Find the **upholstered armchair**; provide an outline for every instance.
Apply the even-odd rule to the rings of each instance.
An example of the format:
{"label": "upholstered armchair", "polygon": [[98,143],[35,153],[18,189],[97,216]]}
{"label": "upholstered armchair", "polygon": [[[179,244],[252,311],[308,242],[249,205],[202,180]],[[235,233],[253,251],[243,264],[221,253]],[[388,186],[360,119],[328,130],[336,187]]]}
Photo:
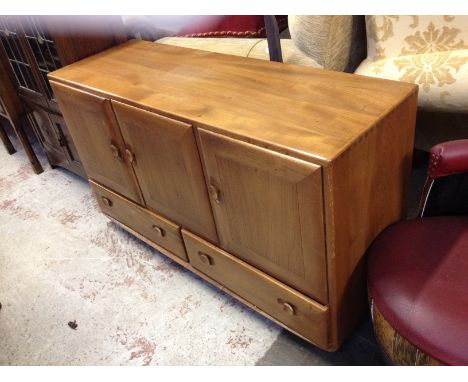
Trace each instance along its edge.
{"label": "upholstered armchair", "polygon": [[437,145],[431,149],[426,185],[421,198],[419,218],[397,223],[387,228],[374,242],[369,250],[368,265],[368,287],[370,304],[375,333],[386,354],[392,363],[402,365],[468,365],[468,332],[467,328],[468,316],[468,216],[453,216],[468,212],[468,187],[457,184],[454,196],[463,189],[464,197],[457,197],[461,205],[445,216],[438,207],[436,212],[428,205],[434,202],[433,196],[436,185],[447,179],[468,173],[468,140],[458,140]]}
{"label": "upholstered armchair", "polygon": [[419,85],[419,106],[421,110],[429,111],[458,112],[468,113],[468,16],[366,16],[367,38],[367,57],[356,70],[357,74],[365,75],[415,83]]}
{"label": "upholstered armchair", "polygon": [[[284,63],[301,65],[332,70],[352,72],[365,57],[365,28],[363,16],[288,16],[289,31],[290,35],[286,32],[281,35],[281,48]],[[264,60],[270,59],[267,38],[219,38],[167,37],[157,40],[158,43],[173,45]]]}

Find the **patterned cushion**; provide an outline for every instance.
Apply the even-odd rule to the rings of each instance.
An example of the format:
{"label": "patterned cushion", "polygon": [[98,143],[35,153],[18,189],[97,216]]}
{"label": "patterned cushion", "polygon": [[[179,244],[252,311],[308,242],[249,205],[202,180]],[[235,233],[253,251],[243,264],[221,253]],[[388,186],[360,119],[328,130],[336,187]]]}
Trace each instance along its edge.
{"label": "patterned cushion", "polygon": [[391,79],[415,83],[419,85],[419,105],[422,109],[430,111],[468,112],[468,16],[366,16],[368,47],[368,56],[356,70],[357,74]]}
{"label": "patterned cushion", "polygon": [[[266,39],[238,38],[195,38],[173,37],[168,37],[156,41],[160,43],[220,53],[252,58],[265,60],[269,60],[268,44]],[[314,60],[306,55],[296,47],[292,40],[288,39],[281,39],[282,52],[283,56],[283,62],[287,63],[319,68],[323,67]]]}
{"label": "patterned cushion", "polygon": [[298,16],[289,16],[288,20],[291,37],[298,48],[325,68],[328,69],[342,71],[353,71],[365,57],[365,37],[364,18],[361,16],[311,16],[302,15]]}

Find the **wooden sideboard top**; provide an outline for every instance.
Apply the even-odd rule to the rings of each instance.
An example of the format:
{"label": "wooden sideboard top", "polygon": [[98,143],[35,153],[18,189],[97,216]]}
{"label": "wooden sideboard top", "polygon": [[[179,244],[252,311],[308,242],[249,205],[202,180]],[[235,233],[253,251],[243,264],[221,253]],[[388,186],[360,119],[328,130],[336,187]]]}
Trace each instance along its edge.
{"label": "wooden sideboard top", "polygon": [[405,99],[417,92],[417,86],[412,84],[312,68],[233,56],[142,41],[132,40],[48,74],[50,79],[117,100],[190,122],[198,126],[300,158],[325,165],[336,157]]}

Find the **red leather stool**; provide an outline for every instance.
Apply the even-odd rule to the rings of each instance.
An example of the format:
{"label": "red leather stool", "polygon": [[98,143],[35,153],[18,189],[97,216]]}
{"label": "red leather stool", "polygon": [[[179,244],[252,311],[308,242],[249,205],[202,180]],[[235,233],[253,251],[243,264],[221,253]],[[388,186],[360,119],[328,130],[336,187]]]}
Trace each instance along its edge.
{"label": "red leather stool", "polygon": [[468,216],[451,216],[423,217],[428,194],[435,180],[441,177],[468,171],[468,140],[460,140],[435,146],[431,151],[431,163],[428,170],[428,176],[420,207],[420,218],[397,223],[387,228],[374,242],[369,250],[368,267],[368,290],[375,335],[392,363],[403,365],[468,365]]}

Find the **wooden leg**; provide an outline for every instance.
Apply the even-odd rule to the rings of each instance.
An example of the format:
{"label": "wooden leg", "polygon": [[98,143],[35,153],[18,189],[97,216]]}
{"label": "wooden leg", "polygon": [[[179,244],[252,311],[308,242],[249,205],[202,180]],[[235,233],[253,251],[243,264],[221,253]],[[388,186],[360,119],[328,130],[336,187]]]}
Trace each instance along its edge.
{"label": "wooden leg", "polygon": [[7,152],[11,155],[15,153],[16,151],[5,130],[3,126],[1,120],[0,122],[0,138],[6,148]]}
{"label": "wooden leg", "polygon": [[21,119],[17,117],[13,117],[10,121],[25,151],[36,174],[39,174],[43,172],[43,169],[25,133],[22,126]]}
{"label": "wooden leg", "polygon": [[[33,113],[26,113],[26,118],[29,124],[32,128],[39,142],[42,142],[41,134],[40,129],[36,120],[32,114]],[[44,149],[44,152],[46,155],[47,160],[49,164],[52,169],[55,169],[56,167],[51,160],[50,155],[47,150]]]}

